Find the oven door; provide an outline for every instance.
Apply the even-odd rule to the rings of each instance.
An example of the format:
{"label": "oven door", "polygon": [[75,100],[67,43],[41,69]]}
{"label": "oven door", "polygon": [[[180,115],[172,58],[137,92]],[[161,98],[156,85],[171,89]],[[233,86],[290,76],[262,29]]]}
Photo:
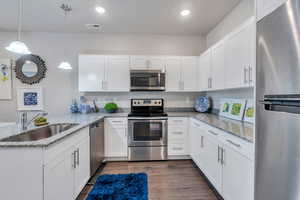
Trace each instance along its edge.
{"label": "oven door", "polygon": [[154,146],[166,146],[167,144],[167,119],[129,119],[128,122],[128,145],[133,147]]}
{"label": "oven door", "polygon": [[130,72],[131,80],[131,91],[164,91],[165,89],[165,73],[163,73],[160,71],[148,71],[138,70],[134,70]]}

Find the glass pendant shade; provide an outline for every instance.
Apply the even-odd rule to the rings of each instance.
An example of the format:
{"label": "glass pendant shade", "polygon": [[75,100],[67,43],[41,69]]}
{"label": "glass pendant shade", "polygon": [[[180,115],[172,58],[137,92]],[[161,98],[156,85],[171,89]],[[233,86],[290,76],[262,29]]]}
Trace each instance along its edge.
{"label": "glass pendant shade", "polygon": [[31,54],[31,53],[25,43],[24,43],[20,41],[14,41],[10,43],[9,46],[6,47],[6,51],[7,50],[14,53],[23,54]]}
{"label": "glass pendant shade", "polygon": [[72,69],[71,64],[68,62],[61,62],[59,66],[58,67],[59,69],[70,70]]}

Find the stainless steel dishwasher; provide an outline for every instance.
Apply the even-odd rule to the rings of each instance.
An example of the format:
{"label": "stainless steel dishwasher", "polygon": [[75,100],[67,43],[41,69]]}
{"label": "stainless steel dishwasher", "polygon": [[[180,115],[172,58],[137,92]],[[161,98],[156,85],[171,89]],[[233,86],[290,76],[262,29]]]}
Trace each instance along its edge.
{"label": "stainless steel dishwasher", "polygon": [[91,176],[94,175],[97,170],[102,163],[104,159],[104,120],[102,119],[90,125],[90,164]]}

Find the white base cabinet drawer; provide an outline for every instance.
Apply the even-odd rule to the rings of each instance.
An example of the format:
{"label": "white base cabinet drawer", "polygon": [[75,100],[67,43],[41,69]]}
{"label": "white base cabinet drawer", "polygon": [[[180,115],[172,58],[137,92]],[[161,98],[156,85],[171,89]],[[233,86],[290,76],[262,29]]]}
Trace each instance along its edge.
{"label": "white base cabinet drawer", "polygon": [[174,156],[175,155],[189,155],[187,144],[185,141],[178,141],[174,140],[176,141],[171,141],[168,145],[168,155]]}
{"label": "white base cabinet drawer", "polygon": [[168,131],[168,136],[170,140],[178,139],[182,139],[182,140],[186,139],[187,129],[184,127],[173,127],[173,126],[169,128]]}
{"label": "white base cabinet drawer", "polygon": [[189,149],[188,145],[189,143],[188,122],[188,118],[184,117],[169,117],[168,120],[168,155],[171,156],[176,156],[189,155]]}

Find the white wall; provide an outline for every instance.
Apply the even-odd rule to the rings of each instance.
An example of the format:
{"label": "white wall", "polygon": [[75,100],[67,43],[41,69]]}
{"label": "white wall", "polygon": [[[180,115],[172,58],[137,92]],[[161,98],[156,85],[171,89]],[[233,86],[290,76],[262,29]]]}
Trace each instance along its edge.
{"label": "white wall", "polygon": [[230,14],[229,14],[213,29],[208,33],[207,38],[207,47],[211,46],[220,40],[229,33],[233,31],[233,30],[244,22],[251,17],[255,15],[255,0],[242,0],[233,10]]}
{"label": "white wall", "polygon": [[[69,34],[47,33],[25,33],[22,37],[33,53],[41,56],[46,62],[48,69],[45,79],[39,84],[34,86],[40,86],[44,88],[45,110],[51,115],[63,114],[68,112],[68,108],[73,98],[79,95],[77,91],[78,86],[77,73],[78,73],[77,58],[79,53],[112,54],[147,54],[170,55],[177,55],[198,56],[206,47],[206,41],[204,37],[188,36],[145,35],[124,35],[112,34],[108,35],[102,34]],[[23,84],[18,80],[13,78],[13,101],[0,101],[0,121],[15,121],[17,116],[16,111],[16,87],[30,87]],[[181,94],[159,94],[156,96],[163,96],[170,106],[179,106],[183,107],[192,105],[192,101],[196,94],[187,94],[182,97]],[[11,41],[16,39],[16,33],[0,32],[0,58],[16,58],[8,52],[3,48]],[[71,71],[62,71],[57,68],[58,64],[65,58],[69,59],[75,69]],[[117,93],[114,97],[121,99],[122,105],[129,105],[129,98],[133,95],[128,93]],[[113,95],[105,93],[99,93],[95,96],[101,100],[105,99],[110,100]],[[148,97],[148,94],[143,94],[142,97]],[[127,98],[127,103],[122,101]]]}

